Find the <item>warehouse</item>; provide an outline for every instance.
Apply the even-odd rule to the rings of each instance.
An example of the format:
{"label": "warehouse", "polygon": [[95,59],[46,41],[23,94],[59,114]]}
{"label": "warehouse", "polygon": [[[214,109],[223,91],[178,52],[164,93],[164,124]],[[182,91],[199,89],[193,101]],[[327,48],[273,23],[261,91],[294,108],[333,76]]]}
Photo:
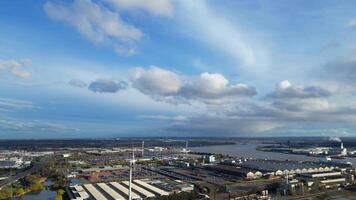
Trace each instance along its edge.
{"label": "warehouse", "polygon": [[335,167],[324,164],[312,162],[308,162],[288,161],[284,161],[264,160],[248,160],[244,162],[237,165],[239,166],[248,169],[260,171],[264,173],[272,173],[275,175],[293,174],[308,173],[322,172],[326,172],[334,170]]}
{"label": "warehouse", "polygon": [[95,200],[109,200],[101,193],[91,184],[84,184],[85,189],[86,189]]}
{"label": "warehouse", "polygon": [[[97,183],[88,184],[80,185],[73,185],[66,188],[70,200],[125,200],[129,199],[129,181],[121,181],[123,182]],[[171,193],[151,184],[150,180],[133,180],[132,187],[131,195],[133,200],[138,200],[147,199],[158,196],[166,196]],[[179,192],[183,190],[177,191]]]}
{"label": "warehouse", "polygon": [[243,177],[249,179],[255,179],[263,177],[261,172],[256,170],[243,168],[229,165],[207,165],[203,167],[205,169],[218,172],[227,174],[232,175],[238,176],[239,177]]}
{"label": "warehouse", "polygon": [[97,185],[104,191],[112,198],[115,200],[125,200],[125,198],[121,195],[115,191],[110,187],[104,183],[98,183]]}
{"label": "warehouse", "polygon": [[90,198],[89,194],[85,191],[83,187],[79,185],[73,185],[75,186],[71,186],[67,188],[66,189],[68,195],[71,200],[86,200]]}
{"label": "warehouse", "polygon": [[[121,184],[117,182],[111,182],[110,184],[113,186],[122,193],[125,194],[126,198],[128,198],[129,194],[129,189],[125,187]],[[132,199],[142,199],[138,194],[132,191]]]}
{"label": "warehouse", "polygon": [[[154,197],[156,196],[152,193],[148,191],[143,188],[142,188],[137,185],[133,183],[131,183],[131,185],[132,189],[143,195],[146,198]],[[129,181],[123,181],[122,183],[127,186],[129,186]]]}
{"label": "warehouse", "polygon": [[337,176],[341,176],[341,172],[339,171],[335,171],[337,172],[329,172],[317,173],[313,173],[301,174],[304,176],[312,178],[321,178],[330,177]]}
{"label": "warehouse", "polygon": [[165,196],[169,195],[169,192],[167,192],[161,189],[151,185],[141,180],[134,180],[134,182],[143,187],[144,188],[145,188],[161,196]]}

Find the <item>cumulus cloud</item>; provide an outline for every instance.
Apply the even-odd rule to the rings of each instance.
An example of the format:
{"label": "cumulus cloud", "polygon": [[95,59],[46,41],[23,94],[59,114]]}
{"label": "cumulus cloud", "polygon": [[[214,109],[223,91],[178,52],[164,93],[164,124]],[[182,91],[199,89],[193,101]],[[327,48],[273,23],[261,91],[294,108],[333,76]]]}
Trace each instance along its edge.
{"label": "cumulus cloud", "polygon": [[116,8],[120,10],[124,10],[122,9],[128,10],[137,9],[141,9],[145,11],[154,15],[160,16],[164,16],[169,17],[173,15],[174,10],[173,1],[171,0],[149,0],[151,1],[143,0],[105,0],[107,1]]}
{"label": "cumulus cloud", "polygon": [[31,77],[31,73],[23,69],[24,68],[27,66],[30,66],[32,63],[32,61],[28,59],[24,59],[20,60],[0,60],[0,69],[9,71],[11,74],[20,78],[27,79]]}
{"label": "cumulus cloud", "polygon": [[84,81],[77,79],[73,79],[69,81],[68,84],[74,87],[83,88],[87,87],[87,83],[84,82]]}
{"label": "cumulus cloud", "polygon": [[242,84],[229,84],[229,81],[221,74],[202,73],[200,76],[191,78],[184,77],[171,71],[152,66],[148,69],[139,68],[134,71],[133,79],[132,81],[134,87],[143,93],[158,99],[166,98],[168,100],[208,100],[221,99],[234,96],[252,96],[256,94],[255,88]]}
{"label": "cumulus cloud", "polygon": [[229,85],[229,81],[221,74],[213,74],[205,72],[205,73],[200,74],[200,76],[191,81],[184,85],[180,92],[183,97],[190,98],[212,99],[216,99],[239,95],[240,96],[251,96],[256,95],[256,91],[254,87],[251,87],[244,84]]}
{"label": "cumulus cloud", "polygon": [[275,92],[274,92],[268,96],[270,97],[277,98],[314,98],[327,97],[331,95],[331,93],[327,90],[323,88],[316,86],[300,87],[292,85],[288,80],[283,80],[285,81],[282,81],[277,84]]}
{"label": "cumulus cloud", "polygon": [[46,2],[44,6],[44,10],[51,19],[65,23],[76,29],[79,33],[92,42],[96,44],[111,46],[116,52],[127,55],[135,53],[134,47],[136,42],[139,41],[143,34],[139,29],[128,23],[123,20],[118,13],[112,11],[90,0],[75,0],[71,3],[63,3],[51,1]]}
{"label": "cumulus cloud", "polygon": [[128,86],[128,85],[126,82],[122,81],[118,81],[103,79],[98,79],[98,80],[91,82],[88,88],[90,90],[94,92],[103,93],[115,93],[119,91],[120,90],[126,89]]}
{"label": "cumulus cloud", "polygon": [[143,93],[146,94],[155,96],[156,95],[161,95],[165,96],[177,94],[181,88],[183,84],[181,77],[177,74],[173,72],[153,66],[152,66],[147,70],[140,68],[135,68],[132,82],[133,80],[133,86]]}

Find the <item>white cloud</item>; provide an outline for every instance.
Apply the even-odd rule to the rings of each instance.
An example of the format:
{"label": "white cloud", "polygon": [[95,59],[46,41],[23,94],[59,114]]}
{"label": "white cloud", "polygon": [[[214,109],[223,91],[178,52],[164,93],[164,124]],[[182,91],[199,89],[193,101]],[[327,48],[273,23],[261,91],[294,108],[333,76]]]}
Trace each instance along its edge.
{"label": "white cloud", "polygon": [[0,69],[7,70],[12,74],[15,76],[25,79],[26,79],[30,78],[32,74],[29,72],[23,69],[24,67],[29,66],[32,64],[31,60],[27,59],[23,59],[21,60],[0,60]]}
{"label": "white cloud", "polygon": [[146,11],[154,15],[161,16],[171,17],[172,16],[174,12],[174,8],[172,0],[105,0],[110,3],[116,8],[120,10],[123,9],[129,10],[134,9],[141,9]]}
{"label": "white cloud", "polygon": [[133,86],[143,93],[150,95],[173,95],[177,93],[180,89],[183,83],[179,75],[173,72],[166,70],[153,66],[152,66],[147,70],[140,68],[136,68],[134,71],[133,82]]}
{"label": "white cloud", "polygon": [[68,4],[48,1],[44,6],[44,10],[50,18],[68,24],[76,29],[81,34],[93,43],[112,47],[117,52],[127,55],[131,55],[135,52],[134,47],[136,42],[139,41],[143,34],[140,30],[124,21],[119,14],[89,0],[74,0],[72,4]]}
{"label": "white cloud", "polygon": [[242,84],[231,85],[227,79],[221,74],[202,73],[200,76],[191,78],[186,78],[171,71],[152,66],[147,70],[138,67],[134,72],[132,82],[134,87],[143,93],[149,95],[157,100],[176,103],[185,103],[190,100],[209,100],[222,99],[233,96],[252,96],[256,94],[255,88]]}
{"label": "white cloud", "polygon": [[201,74],[198,78],[194,79],[186,84],[185,84],[180,93],[184,97],[189,98],[216,99],[234,96],[252,96],[256,94],[255,88],[242,84],[230,85],[228,80],[224,76],[220,74],[213,74],[205,72]]}

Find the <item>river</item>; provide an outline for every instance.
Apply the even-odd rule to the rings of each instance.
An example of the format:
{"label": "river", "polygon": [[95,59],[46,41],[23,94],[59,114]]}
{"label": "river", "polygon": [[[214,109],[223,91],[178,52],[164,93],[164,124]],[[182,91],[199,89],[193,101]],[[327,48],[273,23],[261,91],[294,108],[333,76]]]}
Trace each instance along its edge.
{"label": "river", "polygon": [[49,188],[49,187],[52,183],[52,181],[49,181],[49,180],[44,183],[45,189],[40,191],[32,192],[28,193],[21,197],[15,198],[12,199],[14,200],[53,200],[56,194],[56,191],[51,191]]}
{"label": "river", "polygon": [[[229,155],[241,157],[246,158],[265,159],[276,160],[285,160],[306,161],[320,161],[323,157],[313,157],[304,155],[290,154],[275,152],[270,152],[260,151],[256,150],[256,148],[263,145],[259,143],[249,143],[247,144],[222,145],[213,146],[193,147],[190,149],[194,152],[198,152],[211,153]],[[341,162],[350,162],[354,165],[356,165],[356,158],[350,158],[341,159],[335,159],[332,161]]]}

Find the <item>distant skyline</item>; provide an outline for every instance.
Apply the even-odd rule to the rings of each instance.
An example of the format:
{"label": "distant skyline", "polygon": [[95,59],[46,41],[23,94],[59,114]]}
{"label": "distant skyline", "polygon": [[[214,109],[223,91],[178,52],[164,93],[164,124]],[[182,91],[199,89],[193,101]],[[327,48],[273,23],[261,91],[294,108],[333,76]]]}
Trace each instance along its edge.
{"label": "distant skyline", "polygon": [[311,136],[341,137],[356,136],[356,24],[356,1],[306,0],[291,1],[227,0],[216,1],[204,0],[43,0],[34,1],[3,0],[0,4],[0,139],[88,138],[158,136],[213,137],[226,136],[230,137]]}

